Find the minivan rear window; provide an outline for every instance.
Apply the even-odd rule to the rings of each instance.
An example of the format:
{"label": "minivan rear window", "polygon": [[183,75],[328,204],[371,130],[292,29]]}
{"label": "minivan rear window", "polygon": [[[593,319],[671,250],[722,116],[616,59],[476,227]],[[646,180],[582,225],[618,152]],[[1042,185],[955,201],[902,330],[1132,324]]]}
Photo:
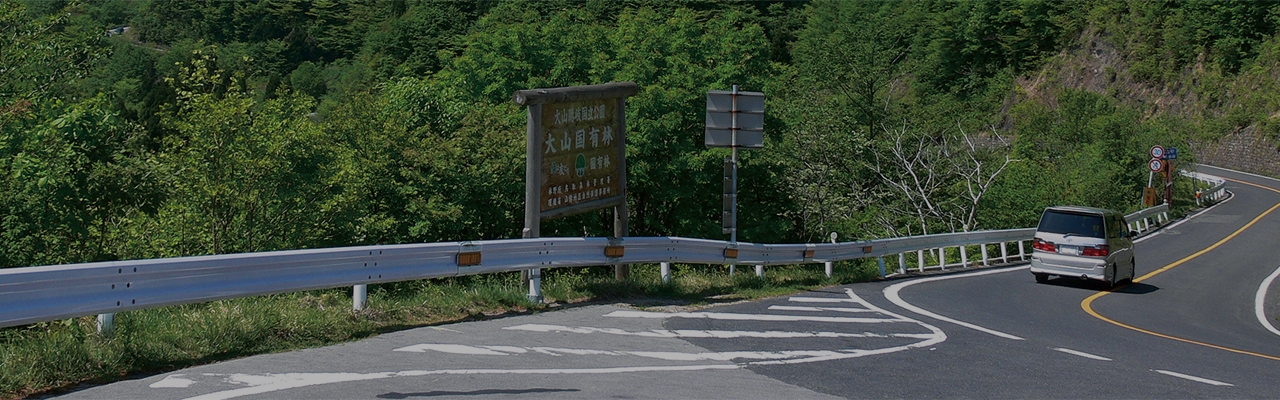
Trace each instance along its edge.
{"label": "minivan rear window", "polygon": [[1105,238],[1105,232],[1101,215],[1071,213],[1060,211],[1048,210],[1043,215],[1037,230],[1041,232],[1082,236],[1098,238]]}

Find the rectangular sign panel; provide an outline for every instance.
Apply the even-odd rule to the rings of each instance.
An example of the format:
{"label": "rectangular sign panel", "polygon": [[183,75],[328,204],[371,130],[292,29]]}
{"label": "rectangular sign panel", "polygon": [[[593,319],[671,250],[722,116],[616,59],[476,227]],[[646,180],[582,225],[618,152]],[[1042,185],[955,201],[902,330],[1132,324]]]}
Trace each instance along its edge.
{"label": "rectangular sign panel", "polygon": [[[706,114],[706,127],[709,129],[729,129],[735,127],[734,122],[739,130],[745,130],[762,131],[764,126],[764,113],[742,113],[718,112],[708,111]],[[736,114],[736,121],[733,120]]]}
{"label": "rectangular sign panel", "polygon": [[539,208],[544,218],[583,212],[625,201],[622,193],[624,141],[620,134],[623,130],[617,117],[619,100],[615,98],[576,102],[543,104],[538,142],[541,155],[541,200]]}
{"label": "rectangular sign panel", "polygon": [[[763,92],[749,92],[739,91],[737,94],[737,107],[736,111],[748,113],[764,113],[765,98]],[[735,111],[733,101],[734,97],[732,91],[714,91],[708,91],[707,102],[707,111],[715,111],[730,112]]]}
{"label": "rectangular sign panel", "polygon": [[[713,129],[707,128],[705,134],[705,143],[707,147],[732,147],[733,139],[733,131],[726,129]],[[737,133],[737,147],[754,148],[764,148],[763,131],[745,131],[739,130]]]}

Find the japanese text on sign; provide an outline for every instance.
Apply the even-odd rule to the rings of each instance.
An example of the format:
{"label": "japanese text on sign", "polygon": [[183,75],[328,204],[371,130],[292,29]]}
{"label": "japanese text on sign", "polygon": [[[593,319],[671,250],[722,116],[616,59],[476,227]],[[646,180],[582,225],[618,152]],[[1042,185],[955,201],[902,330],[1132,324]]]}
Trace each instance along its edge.
{"label": "japanese text on sign", "polygon": [[579,204],[621,196],[620,183],[622,178],[619,159],[622,155],[622,141],[618,134],[616,99],[599,100],[569,103],[545,104],[542,110],[542,130],[540,138],[542,158],[540,211],[544,212]]}

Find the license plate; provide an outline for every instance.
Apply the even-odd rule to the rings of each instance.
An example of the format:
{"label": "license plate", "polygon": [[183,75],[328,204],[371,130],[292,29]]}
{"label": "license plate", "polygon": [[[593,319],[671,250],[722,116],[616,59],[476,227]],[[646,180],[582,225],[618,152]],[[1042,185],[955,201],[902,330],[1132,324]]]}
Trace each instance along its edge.
{"label": "license plate", "polygon": [[1059,253],[1069,255],[1080,255],[1080,248],[1077,246],[1068,246],[1062,245],[1064,246],[1059,246]]}

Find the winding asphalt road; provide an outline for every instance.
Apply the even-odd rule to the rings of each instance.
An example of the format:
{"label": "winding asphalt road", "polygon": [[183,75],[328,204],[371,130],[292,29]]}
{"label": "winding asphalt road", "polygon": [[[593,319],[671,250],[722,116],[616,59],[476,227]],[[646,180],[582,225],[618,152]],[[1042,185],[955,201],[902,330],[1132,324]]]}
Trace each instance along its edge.
{"label": "winding asphalt road", "polygon": [[1280,274],[1280,211],[1280,182],[1205,166],[1200,171],[1227,178],[1231,199],[1142,238],[1136,246],[1138,279],[1113,290],[1067,277],[1036,284],[1025,264],[829,288],[792,296],[695,310],[637,309],[620,305],[579,307],[539,314],[402,331],[344,345],[252,357],[84,389],[63,398],[194,398],[198,399],[319,398],[871,398],[894,397],[922,398],[1280,398],[1280,306],[1275,275]]}

